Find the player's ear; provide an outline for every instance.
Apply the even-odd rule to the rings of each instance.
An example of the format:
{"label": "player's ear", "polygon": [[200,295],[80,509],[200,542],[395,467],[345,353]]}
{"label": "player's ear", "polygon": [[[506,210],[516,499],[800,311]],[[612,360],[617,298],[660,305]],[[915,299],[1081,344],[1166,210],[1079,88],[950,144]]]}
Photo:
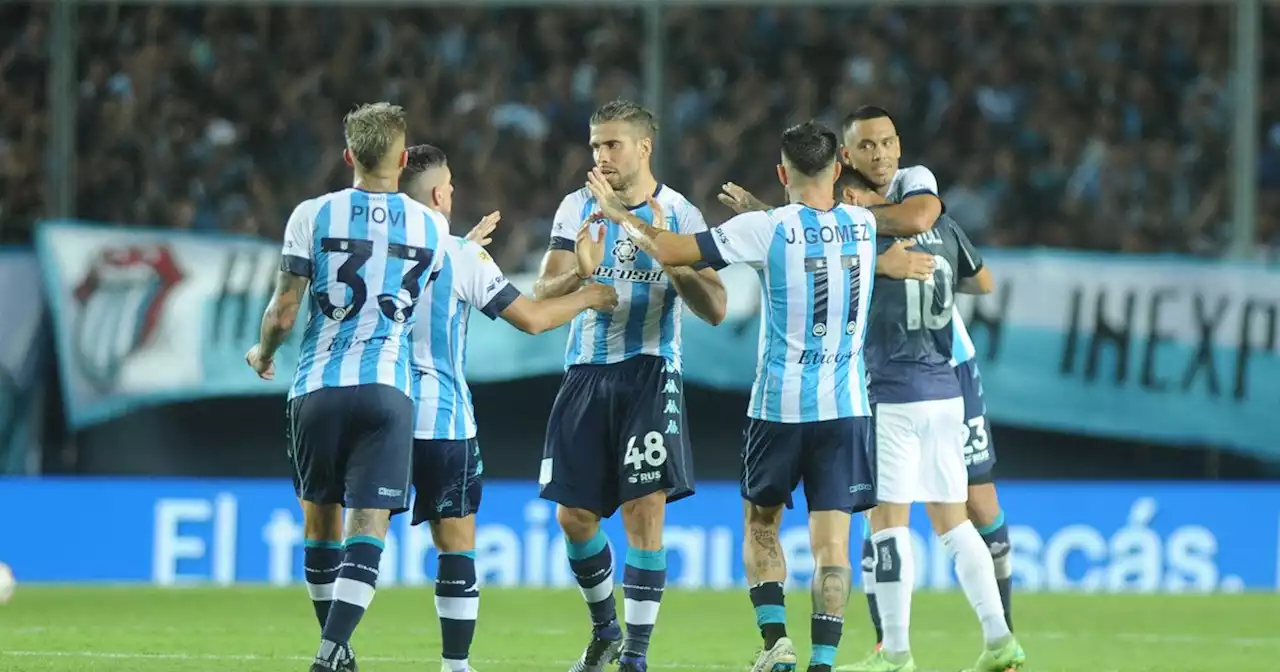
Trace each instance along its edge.
{"label": "player's ear", "polygon": [[431,204],[433,208],[442,205],[444,200],[443,196],[442,187],[438,186],[432,187],[431,194]]}
{"label": "player's ear", "polygon": [[833,180],[833,184],[838,183],[840,176],[842,172],[842,166],[839,161],[835,161],[834,164]]}
{"label": "player's ear", "polygon": [[846,185],[840,189],[840,201],[846,204],[857,204],[856,192],[851,186]]}
{"label": "player's ear", "polygon": [[398,161],[398,169],[404,169],[407,165],[407,159],[408,157],[407,150],[402,151]]}
{"label": "player's ear", "polygon": [[356,164],[355,163],[353,154],[349,148],[345,148],[343,152],[343,158],[345,163],[350,167],[354,168]]}
{"label": "player's ear", "polygon": [[642,137],[639,144],[642,150],[642,155],[646,157],[652,156],[653,148],[653,141],[652,137]]}
{"label": "player's ear", "polygon": [[777,171],[777,175],[780,182],[783,186],[787,186],[789,182],[787,172],[785,166],[782,164],[778,164],[776,167]]}

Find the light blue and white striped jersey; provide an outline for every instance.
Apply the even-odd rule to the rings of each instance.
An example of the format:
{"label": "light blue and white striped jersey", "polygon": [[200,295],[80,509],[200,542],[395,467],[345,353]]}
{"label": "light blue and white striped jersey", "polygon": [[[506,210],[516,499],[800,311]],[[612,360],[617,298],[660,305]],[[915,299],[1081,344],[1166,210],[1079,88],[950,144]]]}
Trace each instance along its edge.
{"label": "light blue and white striped jersey", "polygon": [[862,350],[876,266],[876,220],[867,209],[840,204],[828,212],[793,203],[770,211],[743,213],[697,237],[702,256],[715,269],[731,263],[747,263],[757,268],[763,295],[757,371],[747,415],[751,418],[782,423],[803,423],[871,415]]}
{"label": "light blue and white striped jersey", "polygon": [[471,394],[464,375],[466,356],[466,338],[471,306],[477,307],[491,319],[496,319],[520,294],[481,246],[461,238],[450,237],[441,245],[447,252],[438,277],[421,297],[417,308],[421,319],[414,333],[414,372],[418,403],[414,438],[428,440],[462,440],[474,438],[477,431]]}
{"label": "light blue and white striped jersey", "polygon": [[955,367],[966,363],[976,358],[976,349],[963,322],[958,308],[953,308],[953,340],[951,365]]}
{"label": "light blue and white striped jersey", "polygon": [[[595,281],[614,286],[618,295],[618,306],[611,312],[584,311],[572,321],[566,351],[566,367],[578,364],[606,364],[619,362],[638,355],[662,356],[677,372],[681,370],[680,334],[683,303],[660,264],[638,248],[618,225],[605,225],[604,258],[594,277]],[[584,188],[565,196],[554,217],[550,248],[571,251],[575,249],[577,236],[585,219],[599,209],[593,196]],[[666,214],[665,229],[689,235],[708,230],[702,213],[677,191],[660,184],[654,196]],[[652,208],[645,204],[632,209],[633,213],[652,224]]]}
{"label": "light blue and white striped jersey", "polygon": [[438,245],[449,232],[446,218],[401,194],[372,192],[349,188],[300,203],[287,223],[283,247],[282,270],[310,279],[309,311],[290,399],[326,387],[343,387],[371,384],[388,384],[412,397],[411,372],[412,351],[411,334],[418,314],[414,309],[422,291],[445,258]]}

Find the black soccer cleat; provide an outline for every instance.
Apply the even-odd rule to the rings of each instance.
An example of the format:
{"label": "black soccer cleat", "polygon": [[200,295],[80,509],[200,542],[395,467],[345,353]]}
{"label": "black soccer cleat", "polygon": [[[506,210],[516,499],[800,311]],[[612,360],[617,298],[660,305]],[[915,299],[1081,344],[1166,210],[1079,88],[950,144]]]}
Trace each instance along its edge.
{"label": "black soccer cleat", "polygon": [[359,672],[359,670],[354,651],[350,645],[348,645],[345,650],[345,659],[341,661],[338,668],[338,672]]}

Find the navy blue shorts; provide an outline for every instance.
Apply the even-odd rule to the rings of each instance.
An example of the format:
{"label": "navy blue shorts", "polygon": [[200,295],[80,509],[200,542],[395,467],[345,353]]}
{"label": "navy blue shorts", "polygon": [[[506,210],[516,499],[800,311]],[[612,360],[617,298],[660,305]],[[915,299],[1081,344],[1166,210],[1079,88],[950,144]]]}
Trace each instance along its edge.
{"label": "navy blue shorts", "polygon": [[792,493],[802,481],[809,511],[842,511],[854,513],[872,508],[876,505],[874,420],[869,417],[853,417],[819,422],[786,424],[749,418],[744,434],[744,448],[742,453],[741,494],[745,500],[762,507],[793,506]]}
{"label": "navy blue shorts", "polygon": [[624,503],[664,490],[670,503],[694,494],[693,469],[685,420],[682,379],[661,357],[637,356],[615,364],[571,366],[566,373],[550,414],[539,480],[541,497],[565,506],[589,511],[608,518]]}
{"label": "navy blue shorts", "polygon": [[462,518],[477,513],[481,503],[483,480],[483,465],[477,440],[473,438],[464,440],[414,440],[413,477],[414,498],[412,525],[448,518]]}
{"label": "navy blue shorts", "polygon": [[993,482],[996,459],[994,444],[986,418],[981,375],[976,362],[971,360],[956,367],[956,373],[959,379],[965,408],[966,436],[964,447],[964,457],[970,485],[984,484]]}
{"label": "navy blue shorts", "polygon": [[293,463],[295,492],[300,499],[317,504],[341,504],[347,508],[385,510],[399,513],[407,510],[412,458],[415,409],[413,400],[394,387],[378,384],[347,387],[323,388],[290,400],[287,409],[289,452]]}

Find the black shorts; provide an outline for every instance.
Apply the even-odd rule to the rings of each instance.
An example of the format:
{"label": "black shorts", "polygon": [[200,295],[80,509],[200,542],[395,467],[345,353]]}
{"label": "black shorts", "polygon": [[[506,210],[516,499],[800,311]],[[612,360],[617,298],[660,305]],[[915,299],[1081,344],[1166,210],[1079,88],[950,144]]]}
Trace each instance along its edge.
{"label": "black shorts", "polygon": [[293,463],[295,492],[300,499],[317,504],[341,504],[348,508],[389,510],[396,514],[407,510],[411,467],[415,407],[412,399],[393,387],[379,384],[347,387],[323,388],[289,400],[287,411],[290,455]]}
{"label": "black shorts", "polygon": [[474,438],[463,440],[414,440],[413,477],[414,498],[412,525],[448,518],[462,518],[477,513],[481,502],[483,479],[483,462],[480,455],[478,441]]}
{"label": "black shorts", "polygon": [[993,439],[985,415],[985,406],[980,372],[974,360],[958,365],[955,370],[960,383],[965,409],[966,437],[964,448],[964,457],[970,485],[993,483],[996,458]]}
{"label": "black shorts", "polygon": [[779,423],[749,418],[745,429],[740,483],[742,498],[761,507],[793,506],[792,492],[802,481],[809,511],[842,511],[854,513],[872,508],[876,505],[874,420],[870,417],[853,417],[819,422],[801,423]]}
{"label": "black shorts", "polygon": [[660,491],[666,491],[668,503],[694,494],[692,461],[688,442],[681,376],[660,357],[638,356],[618,363],[602,365],[574,365],[567,371],[550,414],[539,480],[541,497],[571,508],[589,510],[607,519],[624,503]]}

